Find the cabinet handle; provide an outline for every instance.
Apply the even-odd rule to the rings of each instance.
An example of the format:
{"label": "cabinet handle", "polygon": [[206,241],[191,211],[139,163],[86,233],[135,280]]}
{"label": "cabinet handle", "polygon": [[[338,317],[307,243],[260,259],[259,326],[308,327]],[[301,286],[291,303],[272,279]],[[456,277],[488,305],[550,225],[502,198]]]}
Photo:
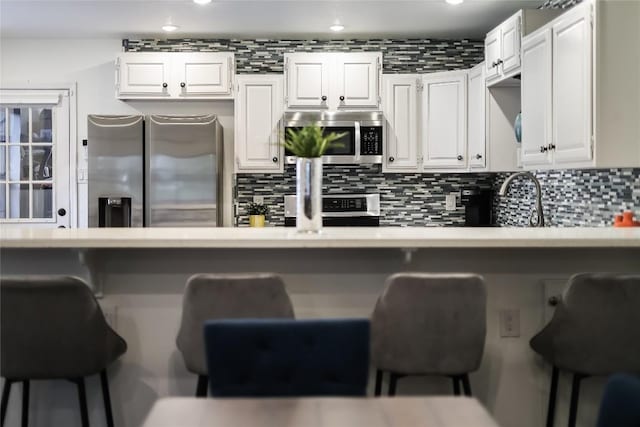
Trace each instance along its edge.
{"label": "cabinet handle", "polygon": [[547,148],[549,149],[547,150],[555,150],[556,146],[552,143],[548,144]]}
{"label": "cabinet handle", "polygon": [[492,64],[491,68],[493,68],[497,67],[497,62],[493,61],[495,62],[492,62]]}
{"label": "cabinet handle", "polygon": [[560,301],[558,297],[559,296],[550,296],[548,300],[548,305],[551,306],[557,306]]}
{"label": "cabinet handle", "polygon": [[547,151],[548,151],[548,147],[542,146],[540,148],[540,152],[543,153]]}
{"label": "cabinet handle", "polygon": [[185,88],[186,84],[185,82],[181,82],[180,85],[181,88]]}
{"label": "cabinet handle", "polygon": [[458,155],[457,158],[458,161],[462,161],[463,160],[463,156],[462,155]]}
{"label": "cabinet handle", "polygon": [[500,59],[498,59],[496,63],[496,65],[499,65],[505,63]]}
{"label": "cabinet handle", "polygon": [[394,162],[395,158],[393,157],[389,157],[389,162]]}
{"label": "cabinet handle", "polygon": [[64,208],[60,208],[57,212],[59,216],[61,216],[62,217],[66,215],[66,210]]}
{"label": "cabinet handle", "polygon": [[479,160],[480,159],[482,158],[482,155],[480,154],[476,154],[475,158]]}
{"label": "cabinet handle", "polygon": [[278,162],[278,158],[274,156],[272,159],[273,162],[276,163]]}
{"label": "cabinet handle", "polygon": [[163,88],[167,88],[168,86],[168,85],[165,81],[162,85]]}
{"label": "cabinet handle", "polygon": [[327,96],[324,96],[324,94],[321,98],[322,101],[326,101],[327,100]]}
{"label": "cabinet handle", "polygon": [[343,96],[341,96],[339,97],[340,101],[344,101],[345,99],[345,97]]}

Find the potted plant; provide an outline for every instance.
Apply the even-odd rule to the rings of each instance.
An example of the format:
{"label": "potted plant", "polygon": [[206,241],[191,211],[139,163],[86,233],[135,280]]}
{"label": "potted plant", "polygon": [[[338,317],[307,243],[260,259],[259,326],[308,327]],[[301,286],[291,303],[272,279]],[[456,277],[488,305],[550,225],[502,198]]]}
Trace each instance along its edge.
{"label": "potted plant", "polygon": [[322,225],[322,161],[321,157],[328,148],[342,146],[334,141],[344,136],[344,134],[329,133],[325,134],[320,126],[313,124],[296,130],[288,129],[283,144],[286,150],[297,157],[296,166],[296,194],[297,198],[296,221],[297,230],[303,232],[320,232]]}
{"label": "potted plant", "polygon": [[265,227],[265,218],[269,211],[269,209],[265,204],[252,202],[248,205],[249,221],[251,227]]}

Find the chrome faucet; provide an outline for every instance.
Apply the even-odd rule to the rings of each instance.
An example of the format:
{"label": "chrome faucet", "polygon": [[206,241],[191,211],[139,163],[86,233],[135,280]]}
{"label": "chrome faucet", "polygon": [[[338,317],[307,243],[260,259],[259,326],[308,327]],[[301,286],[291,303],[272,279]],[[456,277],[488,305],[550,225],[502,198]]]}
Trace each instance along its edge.
{"label": "chrome faucet", "polygon": [[542,195],[540,181],[530,172],[518,172],[511,175],[505,180],[500,189],[499,194],[500,196],[504,197],[510,184],[516,177],[525,176],[532,180],[536,188],[536,206],[534,210],[532,210],[529,220],[529,225],[533,227],[544,227],[544,217],[542,205]]}

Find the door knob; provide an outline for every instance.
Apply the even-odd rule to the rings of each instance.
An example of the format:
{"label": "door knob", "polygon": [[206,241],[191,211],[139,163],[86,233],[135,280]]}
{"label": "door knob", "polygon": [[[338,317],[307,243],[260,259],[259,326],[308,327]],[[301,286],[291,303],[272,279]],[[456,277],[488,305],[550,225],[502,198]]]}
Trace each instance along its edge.
{"label": "door knob", "polygon": [[327,100],[327,96],[322,95],[324,96],[321,97],[322,101],[326,101]]}
{"label": "door knob", "polygon": [[164,88],[167,88],[168,86],[168,85],[166,82],[162,84],[163,89]]}
{"label": "door knob", "polygon": [[278,158],[274,156],[272,159],[273,162],[276,163],[278,162]]}
{"label": "door knob", "polygon": [[181,82],[180,85],[181,88],[183,88],[187,85],[186,84],[185,82]]}
{"label": "door knob", "polygon": [[57,212],[59,216],[65,216],[66,214],[66,210],[64,208],[60,208]]}
{"label": "door knob", "polygon": [[463,160],[463,156],[462,155],[458,155],[457,158],[458,161],[462,161]]}

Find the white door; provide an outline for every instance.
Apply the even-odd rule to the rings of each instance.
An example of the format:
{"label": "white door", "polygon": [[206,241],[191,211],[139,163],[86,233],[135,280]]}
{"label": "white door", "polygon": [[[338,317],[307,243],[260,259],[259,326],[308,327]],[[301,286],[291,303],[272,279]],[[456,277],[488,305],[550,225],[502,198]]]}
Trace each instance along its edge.
{"label": "white door", "polygon": [[330,80],[329,75],[332,63],[331,58],[325,54],[308,54],[289,54],[285,55],[285,75],[287,87],[287,107],[292,108],[328,108],[329,102],[330,90],[329,86]]}
{"label": "white door", "polygon": [[500,43],[501,43],[500,27],[497,27],[486,35],[485,42],[485,72],[487,80],[493,80],[499,76],[498,60],[500,59],[501,51]]}
{"label": "white door", "polygon": [[546,30],[526,38],[523,42],[522,49],[522,75],[521,84],[522,128],[521,161],[523,165],[543,165],[550,164],[552,159],[550,146],[552,142],[552,52],[551,30]]}
{"label": "white door", "polygon": [[[335,97],[337,98],[337,108],[368,107],[375,108],[379,108],[379,90],[382,66],[380,53],[354,53],[336,55],[336,84]],[[336,100],[332,98],[331,103],[333,104]]]}
{"label": "white door", "polygon": [[419,76],[415,75],[383,75],[384,95],[383,113],[386,119],[385,157],[383,163],[383,172],[413,172],[418,171],[418,124],[419,118],[417,109]]}
{"label": "white door", "polygon": [[279,143],[279,121],[282,115],[283,101],[283,75],[240,75],[236,77],[238,85],[238,92],[235,102],[235,138],[236,160],[236,172],[250,171],[259,172],[283,171],[283,150]]}
{"label": "white door", "polygon": [[553,35],[553,122],[554,163],[569,163],[589,161],[592,159],[591,145],[592,129],[592,116],[591,39],[590,10],[586,7],[567,12],[564,16],[552,29]]}
{"label": "white door", "polygon": [[468,138],[468,162],[470,167],[475,168],[484,168],[486,165],[486,149],[485,100],[486,86],[484,74],[484,62],[470,69],[468,76],[468,130],[467,134]]}
{"label": "white door", "polygon": [[4,226],[10,225],[36,227],[71,227],[70,201],[71,186],[70,170],[76,166],[70,164],[70,133],[69,90],[1,90],[0,95],[0,223]]}
{"label": "white door", "polygon": [[169,85],[171,81],[171,72],[170,61],[167,54],[144,52],[122,53],[117,61],[117,96],[120,98],[151,97],[170,97],[170,92]]}
{"label": "white door", "polygon": [[173,78],[171,84],[171,91],[181,97],[187,97],[202,98],[223,95],[230,95],[232,91],[233,64],[234,58],[233,54],[223,53],[178,53],[171,55],[173,63]]}
{"label": "white door", "polygon": [[466,74],[459,72],[448,72],[435,75],[424,75],[423,80],[424,87],[422,104],[423,108],[422,119],[423,129],[422,133],[423,143],[423,168],[454,169],[466,167]]}
{"label": "white door", "polygon": [[521,64],[520,52],[521,40],[521,16],[514,16],[514,17],[505,22],[501,27],[501,53],[499,61],[500,62],[501,74],[504,76],[508,75],[518,70]]}

